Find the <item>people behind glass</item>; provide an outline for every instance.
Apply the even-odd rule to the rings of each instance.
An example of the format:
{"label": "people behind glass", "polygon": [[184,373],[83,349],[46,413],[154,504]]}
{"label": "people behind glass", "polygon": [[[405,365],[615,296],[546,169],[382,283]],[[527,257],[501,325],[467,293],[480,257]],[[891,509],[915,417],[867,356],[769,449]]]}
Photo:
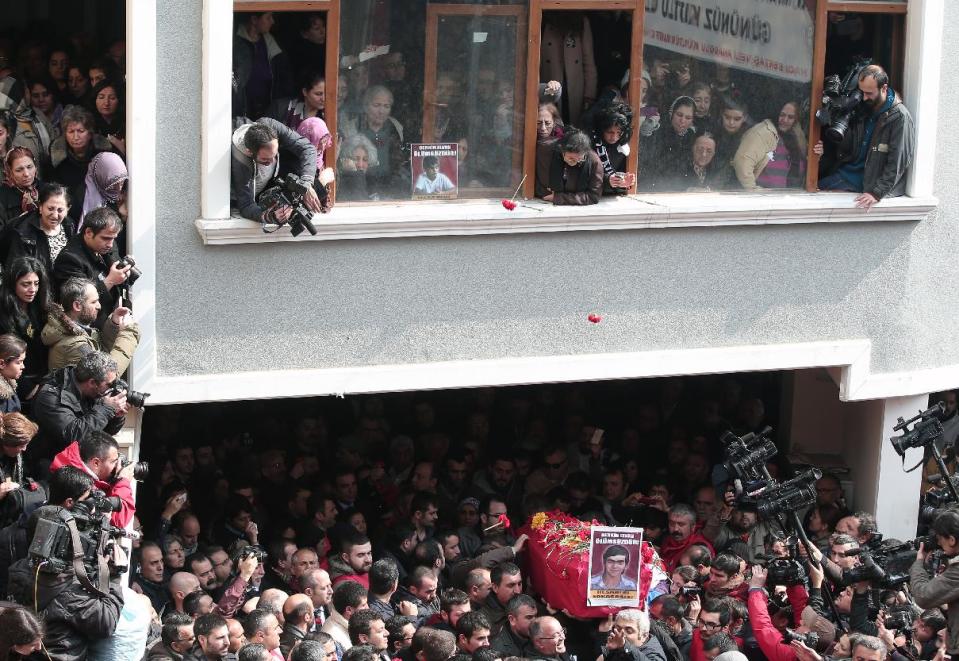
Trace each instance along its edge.
{"label": "people behind glass", "polygon": [[737,178],[744,189],[752,191],[768,188],[798,188],[804,186],[806,163],[806,138],[799,121],[799,103],[792,101],[783,104],[776,120],[766,119],[746,131],[732,162]]}
{"label": "people behind glass", "polygon": [[540,81],[563,81],[562,114],[572,125],[580,125],[581,115],[597,98],[599,83],[595,58],[594,39],[589,19],[583,11],[555,11],[544,14],[541,44]]}
{"label": "people behind glass", "polygon": [[295,131],[306,118],[316,118],[325,119],[326,95],[326,85],[325,78],[321,70],[313,70],[303,76],[298,97],[286,97],[277,99],[271,104],[268,116],[280,121]]}
{"label": "people behind glass", "polygon": [[480,188],[488,186],[489,176],[477,162],[477,158],[471,149],[469,140],[465,137],[461,137],[456,141],[458,146],[457,153],[458,181],[460,188]]}
{"label": "people behind glass", "polygon": [[237,13],[237,24],[233,46],[233,67],[234,85],[233,116],[258,117],[265,116],[272,101],[278,98],[291,96],[293,91],[291,63],[271,33],[274,23],[273,11]]}
{"label": "people behind glass", "polygon": [[70,204],[70,198],[66,187],[58,183],[47,183],[40,186],[38,200],[38,210],[29,212],[17,219],[8,232],[7,245],[7,254],[3,257],[4,271],[11,272],[13,262],[20,258],[27,257],[40,261],[47,273],[52,273],[54,262],[71,237],[75,234],[75,224],[67,215]]}
{"label": "people behind glass", "polygon": [[693,192],[700,192],[724,190],[728,188],[730,179],[732,175],[730,166],[728,162],[723,162],[716,158],[717,150],[716,140],[713,134],[707,131],[696,136],[693,142],[691,153],[680,172],[680,185],[675,189]]}
{"label": "people behind glass", "polygon": [[422,195],[434,195],[453,191],[456,187],[447,175],[441,172],[439,158],[433,155],[429,155],[422,158],[422,172],[415,181],[413,190],[415,194]]}
{"label": "people behind glass", "polygon": [[95,133],[95,122],[93,114],[89,110],[72,104],[65,109],[61,119],[61,135],[53,142],[51,149],[52,179],[67,187],[71,197],[76,203],[71,208],[70,216],[78,221],[83,207],[85,188],[85,180],[90,162],[98,153],[111,150],[112,146],[107,138]]}
{"label": "people behind glass", "polygon": [[672,102],[666,121],[650,136],[641,140],[640,151],[640,189],[647,191],[672,190],[690,153],[695,134],[693,129],[695,106],[693,99],[687,96],[680,96]]}
{"label": "people behind glass", "polygon": [[125,114],[123,108],[123,98],[121,86],[109,79],[105,79],[93,86],[92,95],[94,102],[93,111],[95,123],[95,132],[108,140],[116,153],[122,155],[126,154],[125,135]]}
{"label": "people behind glass", "polygon": [[41,331],[46,322],[51,303],[51,285],[47,271],[39,260],[29,257],[21,257],[12,261],[4,271],[4,276],[0,285],[0,334],[9,333],[18,337],[26,343],[26,358],[23,372],[18,382],[17,392],[21,401],[29,400],[36,386],[47,372],[48,352],[41,339]]}
{"label": "people behind glass", "polygon": [[748,109],[745,103],[730,96],[723,96],[721,102],[721,109],[715,133],[716,145],[716,160],[730,165],[742,140],[743,135],[752,125],[748,115]]}
{"label": "people behind glass", "polygon": [[569,128],[563,139],[537,143],[536,179],[535,190],[536,196],[555,205],[589,205],[598,203],[603,192],[603,167],[588,135],[580,130]]}
{"label": "people behind glass", "polygon": [[4,160],[4,182],[0,189],[0,227],[7,228],[11,222],[20,215],[37,209],[38,189],[40,183],[38,175],[38,171],[33,152],[25,147],[15,147],[6,153]]}
{"label": "people behind glass", "polygon": [[345,139],[340,148],[340,156],[337,164],[338,174],[337,195],[340,199],[348,201],[367,201],[380,199],[378,194],[367,183],[367,173],[370,167],[377,167],[379,163],[377,149],[366,135],[358,133]]}
{"label": "people behind glass", "polygon": [[359,133],[363,135],[375,146],[378,161],[367,168],[365,176],[368,193],[381,198],[390,199],[409,191],[408,170],[403,164],[409,164],[402,124],[391,115],[393,99],[392,93],[383,85],[373,85],[364,91],[362,104],[363,112],[346,121],[342,129],[346,138]]}
{"label": "people behind glass", "polygon": [[593,136],[594,148],[603,169],[603,194],[626,194],[636,182],[636,174],[627,172],[627,158],[630,152],[629,141],[631,136],[632,116],[632,109],[626,103],[615,103],[600,109],[595,116]]}
{"label": "people behind glass", "polygon": [[[659,128],[661,119],[659,110],[657,106],[650,103],[651,77],[649,71],[644,68],[642,74],[640,81],[640,136],[650,136]],[[628,70],[626,79],[628,82]]]}
{"label": "people behind glass", "polygon": [[711,89],[709,84],[704,82],[695,82],[690,85],[690,92],[689,96],[693,99],[695,105],[694,112],[694,124],[697,135],[707,131],[713,132],[715,128],[715,119],[713,113],[712,94]]}

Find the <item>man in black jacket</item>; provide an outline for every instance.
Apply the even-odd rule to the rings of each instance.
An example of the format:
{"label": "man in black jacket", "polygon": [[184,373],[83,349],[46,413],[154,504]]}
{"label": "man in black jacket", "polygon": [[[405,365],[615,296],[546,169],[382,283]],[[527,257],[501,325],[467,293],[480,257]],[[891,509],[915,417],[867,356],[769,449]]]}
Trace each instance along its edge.
{"label": "man in black jacket", "polygon": [[90,352],[83,356],[75,367],[66,367],[52,372],[45,378],[34,401],[33,409],[34,417],[40,428],[38,438],[30,449],[35,457],[50,457],[63,449],[74,441],[84,438],[90,431],[103,431],[112,435],[118,433],[122,429],[128,407],[125,390],[114,394],[108,394],[118,375],[116,362],[107,354],[100,352]]}
{"label": "man in black jacket", "polygon": [[[123,590],[120,575],[110,576],[108,590],[103,594],[97,594],[82,585],[72,566],[62,572],[38,571],[30,558],[25,558],[14,563],[9,572],[10,593],[17,602],[42,612],[45,630],[44,643],[47,655],[60,661],[80,661],[87,658],[92,644],[114,635],[124,604]],[[56,517],[60,507],[47,505],[32,516],[27,535],[32,539],[40,514],[47,518]],[[98,579],[91,573],[90,580],[95,585]]]}
{"label": "man in black jacket", "polygon": [[[833,154],[829,152],[821,167],[820,188],[826,190],[841,190],[861,193],[856,199],[856,206],[868,211],[881,198],[900,196],[905,193],[906,175],[914,157],[915,143],[913,118],[897,93],[889,85],[888,75],[879,65],[867,65],[859,74],[858,87],[862,95],[861,112],[855,116]],[[821,141],[814,146],[814,153],[824,156],[824,147]]]}
{"label": "man in black jacket", "polygon": [[209,613],[198,617],[194,622],[193,631],[196,641],[192,649],[184,655],[183,661],[215,661],[226,657],[230,644],[229,632],[226,619],[216,613]]}
{"label": "man in black jacket", "polygon": [[111,208],[103,207],[89,212],[84,218],[81,231],[70,238],[54,263],[53,276],[58,292],[69,278],[80,278],[93,281],[99,294],[100,308],[94,327],[101,329],[105,320],[112,314],[120,299],[121,289],[129,278],[131,265],[120,267],[115,244],[116,238],[123,229],[123,222]]}

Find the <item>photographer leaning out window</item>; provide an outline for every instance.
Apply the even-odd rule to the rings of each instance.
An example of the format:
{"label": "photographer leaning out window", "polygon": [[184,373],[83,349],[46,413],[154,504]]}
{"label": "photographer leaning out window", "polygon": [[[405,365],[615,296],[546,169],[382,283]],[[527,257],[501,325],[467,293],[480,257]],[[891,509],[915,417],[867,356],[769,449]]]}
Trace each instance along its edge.
{"label": "photographer leaning out window", "polygon": [[861,95],[861,100],[853,114],[848,130],[841,132],[841,140],[827,150],[821,140],[814,146],[814,152],[821,157],[819,189],[826,190],[857,192],[856,206],[868,210],[884,197],[902,196],[905,192],[906,174],[914,156],[915,142],[913,119],[901,98],[889,85],[888,75],[882,67],[870,63],[858,73],[858,91]]}
{"label": "photographer leaning out window", "polygon": [[288,172],[294,174],[307,189],[302,202],[314,213],[322,212],[321,202],[313,186],[317,164],[316,150],[309,140],[283,124],[273,119],[264,117],[255,122],[243,124],[234,131],[232,139],[231,172],[231,204],[238,209],[244,218],[261,222],[281,224],[289,220],[293,209],[289,205],[264,209],[258,202],[263,192],[279,183],[279,179]]}

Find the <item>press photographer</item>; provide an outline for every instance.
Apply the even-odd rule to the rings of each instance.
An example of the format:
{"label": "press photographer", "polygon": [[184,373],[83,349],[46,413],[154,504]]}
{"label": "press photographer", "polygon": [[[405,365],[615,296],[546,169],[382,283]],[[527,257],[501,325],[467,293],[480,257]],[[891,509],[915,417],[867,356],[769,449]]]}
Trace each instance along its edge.
{"label": "press photographer", "polygon": [[941,550],[946,567],[944,571],[934,576],[925,564],[927,552],[925,543],[920,544],[916,559],[910,570],[910,584],[912,597],[917,605],[923,608],[934,608],[947,603],[948,634],[946,651],[951,655],[959,654],[959,511],[945,510],[938,514],[932,524],[932,531]]}
{"label": "press photographer", "polygon": [[[244,218],[267,224],[285,224],[300,215],[294,205],[280,201],[276,193],[276,187],[286,188],[288,193],[301,195],[307,212],[323,213],[323,204],[313,187],[317,163],[316,149],[308,140],[280,122],[264,117],[252,123],[243,124],[234,131],[232,140],[231,175],[231,204],[236,207]],[[268,190],[267,200],[261,199]],[[279,160],[282,153],[285,160]]]}
{"label": "press photographer", "polygon": [[110,523],[122,529],[132,520],[136,510],[131,482],[140,463],[121,466],[118,442],[104,431],[93,430],[86,433],[80,441],[75,441],[55,457],[50,467],[53,472],[64,466],[71,466],[82,470],[95,479],[94,486],[105,493],[108,498],[117,498],[117,505],[110,517]]}
{"label": "press photographer", "polygon": [[829,144],[818,141],[813,152],[821,157],[819,189],[860,192],[855,201],[857,207],[868,210],[884,197],[902,196],[905,192],[906,176],[914,155],[915,143],[913,118],[897,93],[889,85],[888,75],[880,65],[858,62],[842,82],[835,76],[824,82],[824,105],[816,114]]}

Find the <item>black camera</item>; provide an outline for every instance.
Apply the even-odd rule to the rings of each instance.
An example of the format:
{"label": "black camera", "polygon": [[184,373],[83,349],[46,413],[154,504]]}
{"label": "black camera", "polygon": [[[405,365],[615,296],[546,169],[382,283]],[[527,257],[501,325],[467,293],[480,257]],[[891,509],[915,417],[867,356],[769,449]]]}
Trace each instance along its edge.
{"label": "black camera", "polygon": [[799,633],[791,629],[786,628],[783,634],[783,641],[787,644],[793,641],[797,641],[802,643],[811,649],[815,649],[819,642],[819,637],[817,633],[811,631],[806,633]]}
{"label": "black camera", "polygon": [[283,206],[288,206],[292,208],[291,215],[286,223],[290,226],[292,236],[297,236],[306,230],[312,235],[317,235],[317,230],[312,221],[313,213],[302,202],[310,187],[305,185],[292,173],[288,173],[285,177],[279,180],[279,184],[264,191],[259,198],[259,204],[267,209],[276,209]]}
{"label": "black camera", "polygon": [[842,141],[849,128],[851,122],[862,106],[863,96],[858,84],[861,71],[872,63],[871,58],[861,58],[856,60],[843,78],[833,74],[823,81],[823,90],[822,105],[815,115],[817,120],[824,128],[824,136],[832,142],[837,143]]}
{"label": "black camera", "polygon": [[[143,482],[148,478],[149,472],[149,466],[148,462],[143,461],[132,464],[134,465],[133,473],[133,479],[139,482]],[[122,457],[117,470],[117,473],[131,464],[131,462]]]}
{"label": "black camera", "polygon": [[689,586],[684,585],[680,589],[677,596],[682,597],[687,597],[692,598],[701,595],[703,591],[702,587],[698,586]]}
{"label": "black camera", "polygon": [[[890,438],[890,442],[897,453],[904,457],[906,450],[910,448],[925,447],[941,437],[943,430],[941,419],[944,415],[945,409],[944,403],[940,402],[908,420],[898,417],[898,424],[894,427],[894,431],[903,431],[902,435]],[[914,425],[910,430],[909,425]]]}
{"label": "black camera", "polygon": [[721,439],[725,445],[727,458],[723,465],[725,469],[732,477],[745,481],[752,481],[760,479],[761,468],[766,462],[777,454],[778,450],[773,442],[766,435],[771,432],[771,428],[767,427],[758,435],[748,434],[741,438],[728,431]]}
{"label": "black camera", "polygon": [[764,490],[756,504],[756,512],[761,519],[770,519],[782,514],[796,512],[816,502],[817,494],[815,485],[817,480],[823,476],[820,470],[814,468],[792,478],[769,489]]}
{"label": "black camera", "polygon": [[260,564],[264,564],[267,559],[268,555],[267,551],[258,545],[247,545],[239,548],[234,552],[233,559],[235,564],[244,559],[255,556]]}
{"label": "black camera", "polygon": [[136,262],[132,255],[127,255],[116,262],[117,269],[121,269],[130,266],[125,284],[131,286],[141,277],[142,273],[139,269],[136,268]]}
{"label": "black camera", "polygon": [[860,565],[844,571],[841,577],[841,584],[847,586],[864,581],[868,581],[875,587],[886,589],[897,589],[910,580],[909,573],[903,573],[896,574],[887,572],[879,562],[888,563],[889,558],[884,556],[874,557],[873,554],[862,548],[847,551],[845,555],[860,555]]}
{"label": "black camera", "polygon": [[793,558],[788,558],[778,557],[768,561],[766,565],[767,571],[767,585],[774,585],[789,586],[798,585],[804,585],[806,580],[806,571],[800,562]]}
{"label": "black camera", "polygon": [[111,396],[115,396],[121,391],[126,391],[126,398],[128,403],[138,408],[144,408],[146,399],[150,396],[150,393],[145,393],[132,390],[128,383],[118,377],[114,381],[106,395]]}
{"label": "black camera", "polygon": [[884,619],[884,627],[889,630],[896,630],[904,633],[911,630],[914,620],[913,615],[909,607],[904,608],[897,608],[889,611]]}

